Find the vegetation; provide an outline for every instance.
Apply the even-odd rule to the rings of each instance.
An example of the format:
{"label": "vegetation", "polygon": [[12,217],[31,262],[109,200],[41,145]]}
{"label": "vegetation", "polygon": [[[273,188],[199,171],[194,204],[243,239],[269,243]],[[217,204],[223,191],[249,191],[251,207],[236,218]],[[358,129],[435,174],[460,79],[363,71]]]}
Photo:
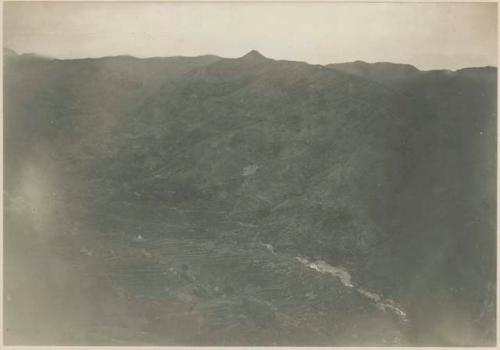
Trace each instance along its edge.
{"label": "vegetation", "polygon": [[[496,240],[495,236],[496,68],[422,72],[409,65],[356,63],[322,66],[268,59],[254,51],[236,60],[213,56],[140,59],[129,57],[71,60],[50,59],[4,51],[5,235],[5,336],[8,343],[81,344],[225,345],[492,345],[495,341]],[[409,326],[339,282],[335,277],[321,275],[300,264],[294,257],[304,256],[347,268],[356,284],[399,302],[408,314]]]}

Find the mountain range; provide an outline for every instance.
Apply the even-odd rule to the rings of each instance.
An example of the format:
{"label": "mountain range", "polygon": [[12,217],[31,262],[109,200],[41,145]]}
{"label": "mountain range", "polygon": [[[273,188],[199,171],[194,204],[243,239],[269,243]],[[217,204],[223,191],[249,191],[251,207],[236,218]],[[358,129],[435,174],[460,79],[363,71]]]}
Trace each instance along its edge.
{"label": "mountain range", "polygon": [[424,71],[405,64],[356,62],[324,65],[269,59],[255,50],[237,59],[214,56],[150,58],[140,59],[128,56],[64,60],[4,50],[4,322],[6,343],[14,345],[92,345],[395,346],[488,346],[496,342],[496,151],[497,69],[493,67]]}

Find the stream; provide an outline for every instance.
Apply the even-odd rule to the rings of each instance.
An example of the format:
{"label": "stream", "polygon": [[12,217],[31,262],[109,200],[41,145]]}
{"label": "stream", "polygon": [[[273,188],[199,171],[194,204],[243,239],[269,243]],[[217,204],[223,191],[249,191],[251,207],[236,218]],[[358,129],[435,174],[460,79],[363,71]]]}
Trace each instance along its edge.
{"label": "stream", "polygon": [[323,274],[328,274],[339,279],[342,284],[343,285],[348,288],[352,288],[363,296],[371,300],[380,310],[393,313],[397,316],[400,322],[404,323],[408,323],[409,321],[406,313],[399,304],[389,298],[384,298],[380,295],[372,291],[370,291],[354,285],[352,282],[351,276],[347,269],[341,266],[332,266],[322,260],[312,261],[302,257],[296,257],[297,260],[309,268]]}

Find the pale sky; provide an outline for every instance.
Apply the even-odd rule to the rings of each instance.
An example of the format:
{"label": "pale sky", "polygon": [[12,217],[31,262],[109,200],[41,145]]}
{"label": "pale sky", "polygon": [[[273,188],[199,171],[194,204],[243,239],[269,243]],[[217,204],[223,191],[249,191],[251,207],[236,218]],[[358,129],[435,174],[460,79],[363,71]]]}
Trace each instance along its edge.
{"label": "pale sky", "polygon": [[497,65],[497,3],[263,3],[254,2],[240,3],[165,2],[161,3],[107,2],[4,2],[4,46],[21,53],[32,52],[59,58],[73,58],[130,55],[140,57],[214,54],[224,57],[239,57],[254,48],[269,58],[304,61],[316,64],[324,64],[360,60],[371,62],[383,61],[413,64],[421,69],[454,69],[473,66]]}

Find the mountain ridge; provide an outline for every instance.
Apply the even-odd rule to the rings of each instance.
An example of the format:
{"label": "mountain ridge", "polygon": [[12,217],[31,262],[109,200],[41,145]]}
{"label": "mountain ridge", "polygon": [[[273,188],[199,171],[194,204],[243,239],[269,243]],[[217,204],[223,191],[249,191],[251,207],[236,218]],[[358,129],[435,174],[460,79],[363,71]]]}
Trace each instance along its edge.
{"label": "mountain ridge", "polygon": [[[5,185],[9,198],[6,213],[6,292],[18,296],[6,305],[6,323],[10,325],[9,340],[31,336],[22,325],[28,321],[41,326],[33,330],[53,340],[52,331],[66,325],[85,330],[84,338],[96,342],[95,330],[112,329],[137,343],[219,345],[227,337],[227,344],[258,345],[360,345],[360,339],[367,345],[472,345],[494,343],[495,214],[496,69],[471,69],[455,75],[445,71],[417,72],[412,68],[383,64],[353,73],[298,61],[273,60],[252,52],[236,59],[211,56],[146,59],[123,57],[75,60],[5,59],[4,137]],[[323,262],[333,270],[347,271],[366,294],[357,295],[333,278],[296,263],[296,256]],[[55,323],[33,322],[32,307],[50,310],[59,302],[51,292],[77,285],[90,295],[75,289],[78,303],[65,299]],[[27,283],[12,266],[23,268],[22,276],[52,275],[60,264],[82,281],[62,280],[55,287],[47,277],[39,284],[28,284],[41,295],[40,299],[17,293]],[[394,300],[408,314],[409,325],[400,323],[362,295]],[[214,329],[188,327],[203,316]],[[98,303],[81,319],[70,311]],[[28,250],[47,252],[27,259],[21,252]],[[184,327],[171,326],[183,321],[177,314],[187,314]],[[50,233],[44,250],[37,246]],[[138,338],[138,330],[154,338]],[[231,324],[237,331],[226,331]]]}
{"label": "mountain ridge", "polygon": [[65,61],[94,60],[105,59],[112,59],[127,58],[139,60],[177,59],[188,58],[188,59],[199,58],[230,59],[234,60],[241,59],[247,59],[272,60],[282,62],[300,62],[315,66],[319,66],[335,68],[342,70],[342,66],[364,65],[373,67],[386,65],[401,68],[405,67],[410,70],[422,72],[429,72],[442,71],[457,72],[470,69],[497,69],[497,67],[489,65],[485,66],[474,66],[459,68],[453,70],[444,68],[438,69],[432,69],[422,70],[410,64],[385,61],[369,62],[359,60],[333,63],[317,64],[304,61],[298,61],[283,59],[274,59],[266,57],[256,50],[251,50],[242,56],[234,58],[228,58],[212,54],[206,54],[191,56],[162,56],[140,57],[126,54],[120,55],[92,57],[72,58],[57,58],[50,56],[42,55],[35,53],[27,53],[19,54],[15,51],[7,47],[4,47],[4,56],[20,56],[27,55],[26,57],[31,56],[35,56],[42,59]]}

